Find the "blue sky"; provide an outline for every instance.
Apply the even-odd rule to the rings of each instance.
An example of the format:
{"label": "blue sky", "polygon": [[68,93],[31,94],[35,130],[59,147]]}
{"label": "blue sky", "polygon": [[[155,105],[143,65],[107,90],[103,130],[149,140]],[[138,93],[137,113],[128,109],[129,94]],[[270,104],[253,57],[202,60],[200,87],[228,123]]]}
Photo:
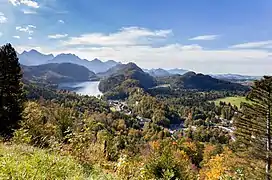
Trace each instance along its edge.
{"label": "blue sky", "polygon": [[145,68],[183,68],[205,73],[234,73],[258,75],[272,74],[272,0],[174,0],[170,1],[164,0],[136,0],[132,1],[122,0],[115,1],[107,0],[0,0],[0,44],[11,42],[19,52],[25,50],[36,49],[43,53],[52,53],[56,55],[62,53],[71,53],[90,60],[97,58],[104,60],[112,59],[123,62],[134,62]]}

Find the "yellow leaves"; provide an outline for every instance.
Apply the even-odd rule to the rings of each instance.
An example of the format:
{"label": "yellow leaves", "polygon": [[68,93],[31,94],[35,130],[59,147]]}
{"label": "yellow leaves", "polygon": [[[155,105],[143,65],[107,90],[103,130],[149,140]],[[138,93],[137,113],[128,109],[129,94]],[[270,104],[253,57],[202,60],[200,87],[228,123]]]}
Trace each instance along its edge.
{"label": "yellow leaves", "polygon": [[213,147],[211,146],[207,146],[204,152],[206,157],[204,160],[208,161],[203,165],[203,167],[200,171],[200,179],[211,180],[217,180],[223,177],[231,177],[235,176],[235,171],[239,166],[239,164],[236,157],[235,156],[232,152],[232,151],[227,148],[224,148],[224,150],[221,154],[213,156],[208,160],[210,154],[213,150]]}
{"label": "yellow leaves", "polygon": [[205,179],[210,180],[218,180],[223,173],[227,170],[227,167],[224,166],[224,160],[225,160],[223,155],[217,155],[211,159],[208,163],[207,165],[206,163],[206,168],[210,169],[209,170],[205,172],[204,170],[204,173]]}
{"label": "yellow leaves", "polygon": [[158,141],[153,141],[149,143],[152,149],[154,150],[158,150],[160,147],[160,142]]}

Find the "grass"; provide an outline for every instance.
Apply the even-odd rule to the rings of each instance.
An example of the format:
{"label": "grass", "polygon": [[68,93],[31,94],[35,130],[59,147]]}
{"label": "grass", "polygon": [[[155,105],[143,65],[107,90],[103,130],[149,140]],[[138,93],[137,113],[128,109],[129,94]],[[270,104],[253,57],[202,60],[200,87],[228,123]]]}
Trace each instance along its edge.
{"label": "grass", "polygon": [[69,156],[62,156],[57,153],[25,145],[6,145],[0,142],[0,180],[11,179],[22,180],[29,179],[33,179],[45,180],[50,179],[61,180],[65,179],[74,180],[81,180],[90,179],[94,180],[103,179],[112,179],[99,170],[91,168],[84,167],[71,157]]}
{"label": "grass", "polygon": [[218,99],[214,101],[216,105],[219,105],[220,101],[223,102],[227,103],[227,104],[229,103],[238,107],[239,109],[240,107],[241,102],[248,102],[246,99],[246,97],[240,96],[236,96],[234,97],[227,97]]}

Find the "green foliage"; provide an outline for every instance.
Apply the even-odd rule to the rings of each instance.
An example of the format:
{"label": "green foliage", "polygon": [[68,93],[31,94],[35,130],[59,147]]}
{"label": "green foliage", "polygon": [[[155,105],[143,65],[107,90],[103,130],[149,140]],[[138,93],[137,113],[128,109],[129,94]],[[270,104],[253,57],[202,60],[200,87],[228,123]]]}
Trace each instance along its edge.
{"label": "green foliage", "polygon": [[161,144],[156,144],[161,142],[155,142],[154,147],[153,145],[154,149],[148,158],[143,171],[143,175],[144,179],[166,179],[173,180],[177,179],[186,180],[196,179],[194,172],[191,168],[192,167],[188,161],[187,162],[183,159],[181,158],[186,158],[184,151],[180,151],[175,149],[172,145],[170,145],[168,141],[162,141]]}
{"label": "green foliage", "polygon": [[82,180],[87,178],[90,174],[84,174],[84,168],[74,160],[70,157],[65,157],[53,152],[50,153],[44,150],[37,149],[29,146],[7,146],[0,143],[0,179],[16,179],[20,180],[31,179],[38,179],[42,180],[49,179],[75,179]]}
{"label": "green foliage", "polygon": [[23,100],[23,96],[21,82],[21,70],[15,49],[10,45],[12,44],[8,44],[0,47],[0,134],[4,136],[10,136],[14,129],[18,128],[18,123],[21,118],[22,106]]}
{"label": "green foliage", "polygon": [[[29,101],[25,103],[19,128],[13,133],[14,137],[10,143],[17,145],[0,147],[0,168],[4,168],[1,175],[10,176],[15,172],[14,179],[18,176],[35,179],[120,179],[124,180],[153,179],[237,179],[249,178],[254,179],[251,171],[258,171],[264,167],[264,162],[258,160],[256,149],[265,147],[264,134],[260,129],[265,127],[263,122],[267,116],[269,101],[267,91],[258,87],[267,88],[270,81],[266,81],[253,87],[253,91],[247,96],[256,103],[242,106],[243,115],[239,115],[238,107],[222,102],[216,105],[213,100],[230,96],[244,96],[246,89],[239,85],[215,79],[201,74],[189,73],[183,76],[159,78],[160,83],[169,81],[170,86],[156,86],[156,80],[145,73],[133,63],[125,65],[118,65],[106,73],[100,85],[107,93],[100,99],[94,97],[82,96],[66,91],[58,91],[54,85],[41,82],[33,84],[26,80],[24,82],[24,91]],[[231,130],[233,120],[237,125],[237,132],[244,136],[236,136],[236,142],[231,142],[230,137],[231,133],[221,129]],[[60,74],[69,76],[69,71],[56,65],[48,65]],[[107,99],[122,99],[122,108],[115,108],[114,103],[108,103]],[[250,158],[246,159],[241,156],[252,152]],[[18,169],[14,169],[15,160],[19,162]],[[79,78],[77,74],[71,73],[72,77]],[[246,142],[240,141],[243,137],[247,137]],[[30,148],[30,145],[44,149]],[[258,131],[253,128],[259,124]],[[258,147],[252,145],[259,141]],[[247,151],[238,151],[242,147]],[[244,121],[237,121],[240,117]],[[57,162],[52,157],[56,156]],[[1,160],[9,162],[1,163]],[[228,149],[232,147],[233,152]]]}
{"label": "green foliage", "polygon": [[134,63],[130,63],[123,65],[118,65],[121,66],[115,73],[115,71],[105,78],[101,80],[99,86],[99,90],[103,92],[113,91],[117,90],[119,86],[122,86],[121,89],[124,90],[123,88],[126,87],[139,87],[145,89],[147,89],[156,86],[156,81],[153,77],[146,73]]}
{"label": "green foliage", "polygon": [[272,156],[271,155],[272,150],[271,145],[271,139],[272,133],[271,129],[272,101],[272,76],[265,76],[261,80],[255,81],[253,86],[247,97],[247,99],[252,103],[243,103],[242,108],[242,113],[239,118],[237,118],[235,122],[236,128],[236,132],[237,140],[239,143],[238,149],[243,152],[244,152],[251,158],[258,159],[262,161],[266,164],[266,171],[264,166],[262,166],[263,170],[266,174],[266,179],[269,179],[271,175],[270,169]]}

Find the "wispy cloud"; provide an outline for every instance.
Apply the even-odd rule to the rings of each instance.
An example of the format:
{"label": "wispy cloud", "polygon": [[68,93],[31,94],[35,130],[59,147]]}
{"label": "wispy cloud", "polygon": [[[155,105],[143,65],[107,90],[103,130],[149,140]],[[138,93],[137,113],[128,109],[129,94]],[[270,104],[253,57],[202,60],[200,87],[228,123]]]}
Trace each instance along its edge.
{"label": "wispy cloud", "polygon": [[13,38],[20,39],[20,36],[13,36]]}
{"label": "wispy cloud", "polygon": [[16,29],[18,31],[25,32],[29,34],[30,35],[32,35],[34,31],[33,29],[34,29],[37,27],[33,25],[28,25],[23,27],[21,26],[17,26]]}
{"label": "wispy cloud", "polygon": [[10,0],[8,1],[14,5],[14,6],[18,6],[22,4],[32,8],[39,8],[40,7],[38,3],[36,1],[30,0]]}
{"label": "wispy cloud", "polygon": [[191,40],[214,40],[220,37],[220,35],[200,35],[202,36],[198,36],[188,39]]}
{"label": "wispy cloud", "polygon": [[8,22],[7,21],[7,17],[5,17],[5,16],[1,11],[0,13],[0,24]]}
{"label": "wispy cloud", "polygon": [[124,46],[129,45],[150,44],[152,41],[165,38],[170,35],[172,34],[172,30],[157,30],[153,31],[145,28],[135,27],[124,27],[126,28],[122,28],[117,32],[109,34],[98,33],[94,33],[84,34],[80,36],[76,37],[71,37],[66,41],[62,43],[65,45],[92,45],[111,46],[122,45]]}
{"label": "wispy cloud", "polygon": [[[74,37],[67,36],[65,40],[57,41],[53,41],[54,45],[45,47],[38,43],[34,45],[35,42],[27,44],[22,43],[22,46],[15,46],[20,51],[34,48],[46,54],[52,53],[55,55],[62,53],[70,53],[78,55],[79,57],[91,60],[96,57],[102,60],[115,59],[124,63],[131,62],[137,63],[140,67],[149,68],[157,68],[161,67],[166,68],[181,68],[194,70],[205,73],[217,72],[226,73],[230,71],[234,73],[250,74],[271,73],[271,68],[272,53],[267,49],[232,49],[227,47],[222,49],[205,48],[196,43],[188,44],[175,43],[177,44],[170,43],[172,38],[168,38],[174,35],[171,30],[152,30],[144,28],[134,27],[129,28],[123,28],[115,32],[107,34],[103,33],[92,33],[84,34]],[[163,41],[163,43],[156,43],[158,39]],[[53,37],[55,35],[49,35]]]}
{"label": "wispy cloud", "polygon": [[4,33],[0,32],[0,37],[4,35],[2,34]]}
{"label": "wispy cloud", "polygon": [[31,38],[33,37],[28,37],[29,40],[33,39]]}
{"label": "wispy cloud", "polygon": [[239,44],[233,45],[229,47],[231,48],[238,48],[243,49],[258,48],[271,48],[272,46],[272,40],[269,40],[265,41],[260,41],[254,42],[250,42]]}
{"label": "wispy cloud", "polygon": [[66,23],[62,20],[58,20],[58,22],[63,24]]}
{"label": "wispy cloud", "polygon": [[68,36],[68,34],[56,34],[52,35],[48,35],[48,38],[51,39],[59,39],[64,38]]}
{"label": "wispy cloud", "polygon": [[25,14],[37,14],[37,12],[33,10],[27,10],[25,9],[21,11]]}

